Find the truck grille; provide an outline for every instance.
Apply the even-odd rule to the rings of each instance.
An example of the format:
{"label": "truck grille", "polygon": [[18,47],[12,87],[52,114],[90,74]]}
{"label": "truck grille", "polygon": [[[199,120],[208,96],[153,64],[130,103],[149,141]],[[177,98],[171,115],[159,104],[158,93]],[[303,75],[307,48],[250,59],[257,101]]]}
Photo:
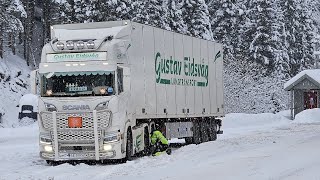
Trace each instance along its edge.
{"label": "truck grille", "polygon": [[[75,143],[73,142],[89,141],[87,142],[92,141],[91,143],[95,142],[94,141],[94,132],[92,131],[81,131],[76,130],[72,131],[58,131],[57,136],[58,134],[58,141],[61,142],[67,142],[69,141]],[[102,131],[98,131],[98,139],[100,139],[102,133],[100,132]],[[52,136],[53,138],[53,133]]]}
{"label": "truck grille", "polygon": [[[56,113],[57,125],[57,129],[59,130],[74,129],[68,127],[68,117],[82,117],[82,128],[79,129],[84,129],[93,130],[94,126],[93,119],[93,112],[76,113],[58,112]],[[104,129],[108,127],[110,123],[111,116],[111,112],[109,111],[97,111],[97,117],[98,129]],[[41,115],[42,124],[45,129],[49,130],[53,130],[53,119],[52,112],[42,112]]]}

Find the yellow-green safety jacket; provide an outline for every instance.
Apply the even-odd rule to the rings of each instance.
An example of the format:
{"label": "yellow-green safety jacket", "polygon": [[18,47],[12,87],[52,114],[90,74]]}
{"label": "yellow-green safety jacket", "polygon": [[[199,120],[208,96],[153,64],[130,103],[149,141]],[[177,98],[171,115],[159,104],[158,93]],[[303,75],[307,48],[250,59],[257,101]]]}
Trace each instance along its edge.
{"label": "yellow-green safety jacket", "polygon": [[151,144],[154,144],[152,145],[156,144],[157,141],[159,141],[163,144],[168,145],[169,143],[168,141],[163,135],[160,131],[157,130],[153,132],[151,136]]}

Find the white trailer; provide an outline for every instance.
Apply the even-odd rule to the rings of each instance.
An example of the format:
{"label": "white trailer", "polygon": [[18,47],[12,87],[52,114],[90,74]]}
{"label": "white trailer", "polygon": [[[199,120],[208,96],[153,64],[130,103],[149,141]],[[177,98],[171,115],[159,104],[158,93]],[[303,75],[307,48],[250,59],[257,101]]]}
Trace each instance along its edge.
{"label": "white trailer", "polygon": [[137,153],[147,153],[150,146],[149,134],[156,123],[162,126],[168,139],[177,138],[185,138],[187,143],[199,143],[216,139],[220,131],[221,122],[219,118],[224,116],[223,81],[223,61],[221,44],[184,35],[129,21],[116,21],[95,23],[55,25],[51,27],[51,42],[45,45],[43,49],[39,69],[32,73],[33,91],[39,98],[40,156],[48,162],[76,160],[95,160],[103,161],[111,159],[129,159]]}

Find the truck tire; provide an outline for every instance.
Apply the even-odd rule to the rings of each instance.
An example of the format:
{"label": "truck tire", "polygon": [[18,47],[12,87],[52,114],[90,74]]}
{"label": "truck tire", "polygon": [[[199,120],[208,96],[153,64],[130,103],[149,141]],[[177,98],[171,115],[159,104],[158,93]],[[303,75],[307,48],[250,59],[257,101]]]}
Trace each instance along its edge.
{"label": "truck tire", "polygon": [[201,122],[200,120],[200,125],[201,139],[202,141],[200,142],[208,142],[209,140],[209,133],[210,135],[208,123],[206,120],[202,120]]}
{"label": "truck tire", "polygon": [[46,163],[51,166],[56,166],[62,163],[62,162],[50,160],[46,160]]}
{"label": "truck tire", "polygon": [[194,122],[193,120],[193,143],[196,144],[200,144],[201,142],[200,126],[200,125],[199,121],[195,120]]}
{"label": "truck tire", "polygon": [[217,138],[217,125],[214,120],[211,120],[209,123],[209,141],[215,141]]}
{"label": "truck tire", "polygon": [[132,145],[133,141],[132,143],[132,136],[131,129],[129,129],[127,133],[127,137],[126,150],[126,159],[127,161],[131,161],[132,159],[133,146]]}
{"label": "truck tire", "polygon": [[145,156],[151,155],[150,144],[150,137],[148,128],[147,126],[144,130],[144,141],[145,145],[144,145],[145,147],[144,148],[143,155],[147,155]]}
{"label": "truck tire", "polygon": [[186,137],[185,140],[185,144],[189,145],[187,144],[193,144],[193,138],[191,137]]}

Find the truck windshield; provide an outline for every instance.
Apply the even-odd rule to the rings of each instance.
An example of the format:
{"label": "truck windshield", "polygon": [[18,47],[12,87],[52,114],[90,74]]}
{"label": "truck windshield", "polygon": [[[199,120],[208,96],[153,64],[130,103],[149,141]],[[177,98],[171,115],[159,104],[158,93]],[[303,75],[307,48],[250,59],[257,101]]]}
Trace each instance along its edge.
{"label": "truck windshield", "polygon": [[42,79],[41,94],[43,96],[49,97],[60,96],[109,96],[114,94],[114,84],[115,80],[114,72],[107,71],[99,72],[77,72],[55,73],[57,72],[46,73],[41,75]]}

